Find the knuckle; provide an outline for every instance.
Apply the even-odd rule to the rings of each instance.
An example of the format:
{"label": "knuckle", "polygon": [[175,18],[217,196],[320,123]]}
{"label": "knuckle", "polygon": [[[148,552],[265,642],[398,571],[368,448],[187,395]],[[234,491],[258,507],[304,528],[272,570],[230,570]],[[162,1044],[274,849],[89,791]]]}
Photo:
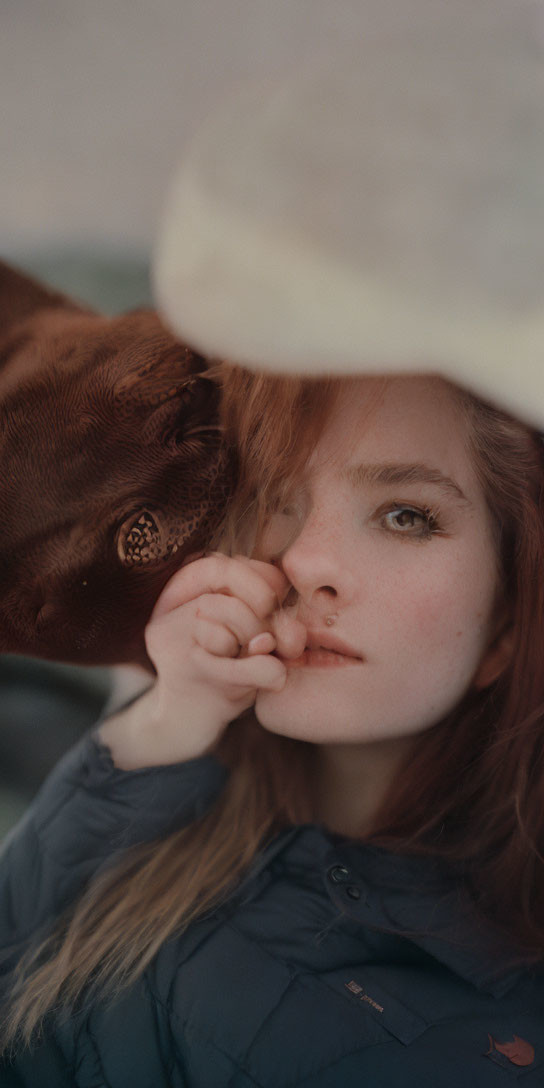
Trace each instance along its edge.
{"label": "knuckle", "polygon": [[226,649],[227,653],[233,650],[238,650],[240,643],[240,641],[235,633],[227,629],[222,629],[222,644]]}
{"label": "knuckle", "polygon": [[264,598],[264,606],[266,609],[265,616],[276,610],[279,604],[278,597],[275,591],[271,588],[269,588]]}
{"label": "knuckle", "polygon": [[212,552],[207,555],[207,561],[210,566],[215,565],[215,566],[219,565],[222,569],[223,568],[230,563],[230,558],[223,553],[219,552]]}

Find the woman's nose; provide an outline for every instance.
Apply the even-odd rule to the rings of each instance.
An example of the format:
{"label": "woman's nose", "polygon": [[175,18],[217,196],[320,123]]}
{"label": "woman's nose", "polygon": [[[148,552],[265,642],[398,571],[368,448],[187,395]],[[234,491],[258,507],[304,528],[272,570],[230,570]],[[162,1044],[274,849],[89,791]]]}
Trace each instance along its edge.
{"label": "woman's nose", "polygon": [[322,518],[310,516],[301,528],[297,536],[283,551],[277,562],[290,582],[292,587],[283,603],[284,608],[295,604],[299,597],[308,608],[323,614],[327,609],[341,607],[348,602],[353,592],[353,582],[341,527],[337,525],[325,524]]}

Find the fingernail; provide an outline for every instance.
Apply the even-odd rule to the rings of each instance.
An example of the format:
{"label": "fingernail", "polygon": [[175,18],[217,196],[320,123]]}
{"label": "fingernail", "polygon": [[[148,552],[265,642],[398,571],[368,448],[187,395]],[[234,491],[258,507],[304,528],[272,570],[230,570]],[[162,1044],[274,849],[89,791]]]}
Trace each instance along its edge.
{"label": "fingernail", "polygon": [[275,639],[270,633],[265,632],[259,634],[251,639],[248,644],[248,652],[258,652],[267,648],[272,648],[272,644],[275,644]]}

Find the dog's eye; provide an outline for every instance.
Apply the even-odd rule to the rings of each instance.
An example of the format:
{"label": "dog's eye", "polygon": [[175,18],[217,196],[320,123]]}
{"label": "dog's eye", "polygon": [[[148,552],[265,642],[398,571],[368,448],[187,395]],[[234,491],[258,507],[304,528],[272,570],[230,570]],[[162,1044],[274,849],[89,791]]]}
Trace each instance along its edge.
{"label": "dog's eye", "polygon": [[160,514],[156,511],[152,511],[148,509],[140,509],[126,518],[118,530],[117,539],[117,553],[124,566],[144,568],[161,558],[164,554],[164,542]]}

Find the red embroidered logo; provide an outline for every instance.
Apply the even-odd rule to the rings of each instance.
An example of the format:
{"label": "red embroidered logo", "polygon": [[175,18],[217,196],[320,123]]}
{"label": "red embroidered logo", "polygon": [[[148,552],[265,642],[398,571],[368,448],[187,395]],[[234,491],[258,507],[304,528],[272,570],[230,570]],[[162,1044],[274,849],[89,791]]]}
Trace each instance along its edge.
{"label": "red embroidered logo", "polygon": [[528,1066],[533,1063],[535,1056],[535,1051],[533,1046],[529,1043],[515,1034],[512,1041],[502,1042],[498,1042],[488,1033],[490,1048],[485,1056],[491,1056],[497,1052],[503,1055],[513,1064],[517,1066]]}

